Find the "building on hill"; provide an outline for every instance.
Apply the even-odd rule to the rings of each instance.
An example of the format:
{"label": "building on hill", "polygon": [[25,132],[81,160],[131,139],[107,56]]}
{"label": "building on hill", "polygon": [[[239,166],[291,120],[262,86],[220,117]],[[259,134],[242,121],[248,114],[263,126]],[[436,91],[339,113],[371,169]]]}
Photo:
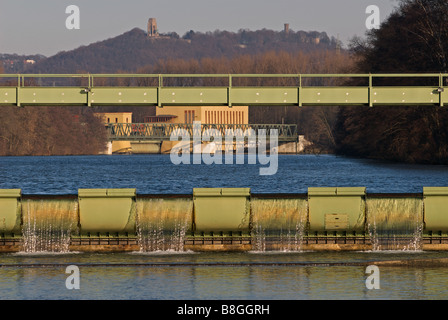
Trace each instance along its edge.
{"label": "building on hill", "polygon": [[147,26],[147,33],[148,37],[158,37],[159,35],[158,31],[157,26],[156,18],[149,18]]}

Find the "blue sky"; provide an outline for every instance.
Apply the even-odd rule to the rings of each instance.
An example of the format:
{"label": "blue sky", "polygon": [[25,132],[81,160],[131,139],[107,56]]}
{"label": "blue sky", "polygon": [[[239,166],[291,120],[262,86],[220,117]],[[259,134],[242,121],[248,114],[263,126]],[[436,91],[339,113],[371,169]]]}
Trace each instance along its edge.
{"label": "blue sky", "polygon": [[[380,10],[380,17],[383,22],[398,4],[398,0],[232,0],[71,0],[0,0],[0,53],[41,54],[48,56],[119,35],[136,27],[146,29],[147,20],[152,17],[157,19],[159,33],[176,32],[181,36],[190,30],[205,32],[219,30],[237,31],[241,29],[259,30],[264,28],[278,31],[282,30],[285,23],[289,23],[291,30],[324,31],[330,36],[338,37],[345,43],[355,35],[362,36],[366,33],[365,22],[368,16],[365,12],[368,5],[376,5]],[[69,15],[65,12],[68,5],[77,5],[80,11],[80,30],[70,30],[66,28],[65,22]]]}

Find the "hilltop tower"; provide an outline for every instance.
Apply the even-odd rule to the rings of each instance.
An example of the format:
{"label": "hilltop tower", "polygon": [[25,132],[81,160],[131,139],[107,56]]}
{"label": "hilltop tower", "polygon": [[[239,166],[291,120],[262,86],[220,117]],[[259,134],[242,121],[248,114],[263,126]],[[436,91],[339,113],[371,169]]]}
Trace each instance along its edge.
{"label": "hilltop tower", "polygon": [[159,35],[158,32],[156,18],[149,18],[147,26],[147,33],[148,37],[156,37]]}

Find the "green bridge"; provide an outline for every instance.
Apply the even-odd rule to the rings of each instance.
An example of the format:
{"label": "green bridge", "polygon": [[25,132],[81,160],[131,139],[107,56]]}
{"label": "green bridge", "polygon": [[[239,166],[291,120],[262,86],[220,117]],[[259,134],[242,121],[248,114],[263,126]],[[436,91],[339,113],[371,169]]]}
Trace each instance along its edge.
{"label": "green bridge", "polygon": [[25,106],[158,106],[259,106],[263,105],[278,106],[307,106],[350,105],[363,106],[398,105],[415,105],[444,106],[448,101],[445,90],[448,74],[240,74],[234,75],[222,74],[45,74],[1,74],[0,79],[0,105]]}
{"label": "green bridge", "polygon": [[196,127],[194,124],[174,123],[108,123],[106,126],[108,133],[108,137],[109,141],[140,141],[144,140],[157,141],[170,141],[172,135],[175,138],[182,136],[184,132],[189,134],[191,140],[195,136],[202,137],[208,133],[211,134],[212,130],[217,130],[224,138],[227,134],[238,139],[249,139],[251,138],[258,139],[258,134],[261,130],[265,130],[265,134],[266,140],[269,140],[274,129],[277,137],[277,141],[282,142],[297,142],[299,137],[298,132],[297,125],[281,124],[202,124]]}

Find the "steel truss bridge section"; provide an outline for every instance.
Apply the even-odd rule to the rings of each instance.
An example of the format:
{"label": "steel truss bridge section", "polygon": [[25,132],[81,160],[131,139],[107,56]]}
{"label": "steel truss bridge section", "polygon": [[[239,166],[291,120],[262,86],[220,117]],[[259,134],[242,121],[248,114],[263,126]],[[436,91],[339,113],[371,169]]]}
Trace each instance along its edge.
{"label": "steel truss bridge section", "polygon": [[218,135],[222,136],[222,143],[227,136],[243,141],[252,138],[258,139],[261,132],[266,140],[270,140],[271,135],[277,135],[278,142],[294,142],[298,141],[298,134],[297,125],[283,124],[199,124],[201,125],[191,124],[163,123],[106,123],[109,141],[140,141],[144,140],[161,141],[168,141],[173,138],[176,139],[183,136],[188,135],[191,140],[197,137],[201,140],[205,136],[214,137]]}

